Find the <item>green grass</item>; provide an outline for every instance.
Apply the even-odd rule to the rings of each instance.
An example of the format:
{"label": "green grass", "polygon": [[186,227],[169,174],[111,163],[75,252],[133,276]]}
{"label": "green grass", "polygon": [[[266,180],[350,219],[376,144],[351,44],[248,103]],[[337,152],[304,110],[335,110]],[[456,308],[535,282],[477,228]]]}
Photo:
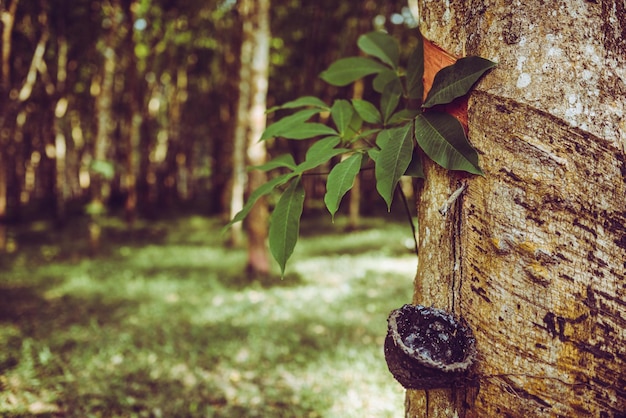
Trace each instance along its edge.
{"label": "green grass", "polygon": [[386,369],[382,348],[388,312],[410,301],[416,264],[414,255],[407,248],[411,235],[407,225],[375,219],[367,222],[368,228],[349,233],[324,221],[304,222],[304,233],[288,266],[287,277],[251,282],[244,276],[245,250],[223,247],[219,222],[198,216],[128,230],[113,219],[104,231],[108,242],[99,258],[85,258],[86,246],[79,229],[62,232],[51,231],[45,226],[16,232],[17,251],[0,261],[0,416],[128,417],[403,417],[404,392]]}

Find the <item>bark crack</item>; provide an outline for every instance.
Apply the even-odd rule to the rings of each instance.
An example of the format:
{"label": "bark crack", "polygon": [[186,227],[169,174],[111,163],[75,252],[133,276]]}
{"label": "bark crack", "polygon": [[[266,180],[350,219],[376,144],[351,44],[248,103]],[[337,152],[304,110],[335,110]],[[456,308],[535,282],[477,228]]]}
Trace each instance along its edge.
{"label": "bark crack", "polygon": [[449,200],[454,200],[450,203],[453,207],[451,223],[453,228],[451,232],[453,269],[452,273],[451,306],[451,311],[460,316],[460,303],[458,300],[460,296],[462,278],[463,276],[461,254],[462,256],[462,239],[461,235],[462,227],[462,201],[464,192],[468,186],[464,181],[461,186],[452,194]]}

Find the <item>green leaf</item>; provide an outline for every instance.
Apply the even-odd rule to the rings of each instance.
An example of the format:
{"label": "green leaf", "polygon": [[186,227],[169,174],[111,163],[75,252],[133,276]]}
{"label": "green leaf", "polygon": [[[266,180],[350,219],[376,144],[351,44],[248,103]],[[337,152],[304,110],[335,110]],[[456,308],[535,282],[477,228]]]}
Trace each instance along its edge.
{"label": "green leaf", "polygon": [[414,109],[402,109],[390,116],[390,117],[387,123],[391,125],[399,123],[404,123],[413,119],[420,113],[420,110]]}
{"label": "green leaf", "polygon": [[378,58],[383,62],[395,69],[397,68],[399,59],[399,46],[397,40],[386,33],[379,31],[375,31],[360,36],[358,39],[357,44],[360,49],[367,54]]}
{"label": "green leaf", "polygon": [[418,43],[409,58],[406,75],[407,79],[407,91],[409,99],[417,99],[421,101],[423,98],[423,84],[424,62],[423,38],[421,34],[418,34]]}
{"label": "green leaf", "polygon": [[415,134],[417,142],[424,152],[436,163],[449,170],[460,170],[475,174],[484,175],[478,164],[478,154],[468,141],[461,123],[453,116],[444,112],[427,112],[417,116],[415,120]]}
{"label": "green leaf", "polygon": [[357,137],[360,130],[363,124],[363,120],[357,112],[356,112],[353,107],[353,112],[352,117],[350,123],[348,127],[349,134],[345,136],[349,139],[349,141],[353,141],[355,137]]}
{"label": "green leaf", "polygon": [[264,132],[259,140],[265,140],[270,138],[283,136],[285,132],[288,132],[299,126],[316,114],[320,113],[321,109],[304,109],[293,114],[282,118],[269,126]]}
{"label": "green leaf", "polygon": [[366,122],[373,124],[378,124],[382,123],[382,118],[380,113],[378,109],[371,103],[365,100],[361,99],[353,99],[352,101],[354,108],[361,118]]}
{"label": "green leaf", "polygon": [[324,110],[329,110],[328,106],[320,99],[316,97],[312,96],[304,96],[297,99],[278,106],[275,106],[267,110],[266,113],[271,113],[281,109],[288,109],[311,106]]}
{"label": "green leaf", "polygon": [[376,148],[370,148],[366,150],[369,157],[372,161],[376,162],[378,157],[380,153],[380,150]]}
{"label": "green leaf", "polygon": [[296,178],[289,186],[282,195],[277,204],[270,218],[269,235],[269,245],[271,253],[281,268],[281,276],[284,276],[286,263],[292,254],[298,238],[300,221],[302,213],[305,194],[304,189],[300,182],[300,178]]}
{"label": "green leaf", "polygon": [[332,85],[339,86],[345,86],[361,78],[371,74],[378,73],[388,68],[387,67],[369,58],[357,57],[349,57],[347,58],[339,59],[330,65],[328,69],[322,72],[320,76],[323,80]]}
{"label": "green leaf", "polygon": [[289,168],[293,170],[297,166],[291,154],[283,154],[262,165],[249,167],[249,171],[254,169],[264,171],[268,171],[277,168],[282,167]]}
{"label": "green leaf", "polygon": [[379,137],[382,135],[380,142],[377,138],[377,145],[381,146],[381,150],[376,159],[375,173],[377,190],[390,208],[396,186],[400,178],[406,171],[412,158],[412,154],[414,146],[413,139],[412,124],[408,123],[401,127],[382,131]]}
{"label": "green leaf", "polygon": [[347,149],[339,148],[335,148],[341,141],[339,137],[335,136],[324,138],[317,141],[310,147],[305,156],[305,161],[298,165],[294,171],[299,174],[316,167],[328,161],[335,156],[339,155],[348,151]]}
{"label": "green leaf", "polygon": [[391,132],[392,134],[393,129],[387,129],[380,131],[377,137],[375,142],[379,150],[385,148],[391,137]]}
{"label": "green leaf", "polygon": [[369,129],[358,133],[359,134],[352,138],[351,139],[352,144],[360,139],[365,138],[367,138],[379,133],[381,129]]}
{"label": "green leaf", "polygon": [[485,72],[498,65],[490,60],[475,56],[458,59],[455,63],[440,70],[435,76],[432,87],[428,94],[423,106],[429,108],[439,104],[451,103],[454,99],[465,95],[470,91],[472,87]]}
{"label": "green leaf", "polygon": [[334,216],[344,195],[352,188],[355,179],[360,170],[363,154],[359,153],[355,153],[335,166],[328,175],[327,182],[327,191],[324,197],[324,202],[334,222]]}
{"label": "green leaf", "polygon": [[393,113],[397,107],[402,93],[402,88],[401,83],[399,79],[393,80],[385,86],[383,93],[381,97],[381,111],[385,124],[388,122],[389,118]]}
{"label": "green leaf", "polygon": [[376,75],[373,81],[373,87],[375,91],[379,93],[383,93],[385,87],[391,82],[399,79],[397,72],[394,70],[384,70]]}
{"label": "green leaf", "polygon": [[242,221],[250,211],[258,199],[270,193],[277,187],[285,183],[292,178],[296,176],[296,173],[291,172],[282,175],[270,180],[259,187],[252,192],[241,211],[239,211],[227,225],[222,229],[222,233],[232,226],[234,223]]}
{"label": "green leaf", "polygon": [[404,174],[406,176],[425,179],[425,175],[423,170],[423,166],[420,153],[416,146],[413,150],[412,157],[411,161]]}
{"label": "green leaf", "polygon": [[350,125],[355,112],[352,106],[349,101],[345,100],[336,100],[333,105],[331,109],[331,116],[337,128],[340,137],[345,137],[346,132]]}
{"label": "green leaf", "polygon": [[332,135],[337,135],[338,133],[332,128],[324,124],[318,123],[303,123],[296,126],[291,127],[291,129],[283,131],[280,136],[287,139],[296,139],[296,140],[313,138],[317,136]]}

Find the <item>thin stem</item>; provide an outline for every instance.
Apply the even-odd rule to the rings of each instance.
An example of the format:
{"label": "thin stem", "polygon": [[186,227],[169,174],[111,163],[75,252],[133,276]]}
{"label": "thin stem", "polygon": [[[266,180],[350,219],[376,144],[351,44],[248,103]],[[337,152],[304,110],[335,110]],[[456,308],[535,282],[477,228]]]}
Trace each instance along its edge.
{"label": "thin stem", "polygon": [[380,150],[380,148],[376,143],[372,143],[367,139],[364,137],[359,139],[366,143],[371,149],[375,148],[379,150]]}
{"label": "thin stem", "polygon": [[417,237],[416,227],[412,217],[408,201],[406,195],[402,189],[399,184],[396,186],[396,190],[398,190],[402,200],[411,230],[415,246],[414,252],[417,257],[419,256],[419,253]]}

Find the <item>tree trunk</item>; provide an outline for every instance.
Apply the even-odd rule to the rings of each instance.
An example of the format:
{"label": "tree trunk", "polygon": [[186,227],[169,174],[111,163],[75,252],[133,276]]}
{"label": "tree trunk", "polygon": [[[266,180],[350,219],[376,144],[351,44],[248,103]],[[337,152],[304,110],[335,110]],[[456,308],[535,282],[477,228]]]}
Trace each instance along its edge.
{"label": "tree trunk", "polygon": [[[474,332],[479,355],[473,370],[474,379],[464,388],[407,392],[406,417],[543,417],[622,417],[626,408],[626,303],[626,157],[625,87],[626,70],[626,12],[623,1],[585,2],[543,2],[535,0],[515,6],[502,0],[491,2],[454,0],[448,3],[421,1],[423,35],[455,54],[480,55],[500,63],[481,83],[469,102],[469,139],[480,153],[485,177],[449,173],[430,163],[425,168],[427,179],[418,196],[420,262],[415,284],[414,302],[448,309],[466,320]],[[448,199],[459,187],[462,192],[456,200]]]}
{"label": "tree trunk", "polygon": [[[263,171],[255,170],[248,172],[246,188],[245,165],[255,166],[263,164],[266,160],[266,148],[264,142],[258,142],[266,125],[266,100],[268,80],[270,34],[269,29],[269,0],[242,0],[239,6],[243,24],[243,38],[242,42],[239,99],[236,131],[235,135],[233,177],[233,191],[231,203],[231,215],[234,216],[243,206],[243,195],[245,190],[252,191],[267,181]],[[251,210],[246,221],[246,231],[248,239],[248,255],[247,270],[252,276],[267,275],[270,269],[267,247],[268,209],[265,199],[260,199]]]}
{"label": "tree trunk", "polygon": [[6,250],[8,237],[7,229],[8,203],[8,191],[6,162],[7,158],[7,149],[4,138],[7,128],[6,124],[7,118],[6,114],[9,103],[9,93],[11,86],[11,65],[10,61],[11,55],[13,26],[14,26],[17,7],[19,0],[14,0],[9,3],[0,4],[0,20],[2,24],[2,36],[1,40],[2,44],[0,79],[0,104],[2,107],[2,112],[0,112],[0,254]]}
{"label": "tree trunk", "polygon": [[106,168],[113,164],[107,160],[111,139],[112,126],[115,122],[113,115],[114,79],[117,63],[116,48],[118,44],[118,33],[121,10],[118,1],[112,0],[108,9],[107,17],[110,21],[110,26],[105,36],[105,43],[102,50],[103,63],[99,93],[96,99],[97,121],[97,131],[94,139],[93,152],[93,159],[97,166],[97,170],[92,170],[91,183],[91,202],[89,230],[90,248],[92,255],[99,253],[101,234],[100,217],[105,209],[105,205],[109,192],[107,183],[111,180],[102,170],[110,171]]}
{"label": "tree trunk", "polygon": [[141,128],[144,121],[143,114],[141,92],[142,94],[141,82],[144,72],[139,69],[139,63],[137,56],[134,52],[136,45],[133,37],[132,22],[136,21],[137,17],[135,13],[136,9],[129,4],[124,4],[124,13],[131,18],[125,23],[128,27],[126,29],[125,47],[131,52],[128,55],[127,81],[129,86],[128,99],[129,114],[127,116],[127,122],[129,126],[126,139],[127,143],[125,162],[125,178],[124,184],[127,194],[124,206],[125,218],[128,225],[132,228],[137,218],[138,206],[138,179],[140,175],[141,143]]}
{"label": "tree trunk", "polygon": [[66,206],[70,191],[68,179],[67,154],[67,139],[65,133],[65,120],[68,104],[68,99],[65,86],[66,86],[68,55],[69,44],[65,36],[59,36],[57,40],[58,49],[56,83],[51,90],[57,98],[55,107],[53,123],[56,172],[55,188],[56,216],[56,220],[59,225],[64,225],[66,221]]}
{"label": "tree trunk", "polygon": [[53,129],[55,133],[54,139],[55,157],[55,210],[55,217],[58,225],[64,225],[67,217],[66,208],[66,204],[69,193],[69,185],[67,179],[67,140],[60,120],[64,117],[65,109],[62,109],[67,100],[57,102],[57,112],[53,124]]}
{"label": "tree trunk", "polygon": [[[254,0],[243,6],[248,8],[248,27],[244,29],[244,43],[249,39],[253,44],[250,78],[249,125],[247,139],[247,162],[249,166],[257,166],[266,163],[266,149],[265,142],[258,142],[266,126],[266,99],[268,86],[270,33],[269,24],[269,14],[270,0]],[[246,229],[248,240],[248,259],[247,270],[253,276],[266,275],[270,272],[269,256],[267,247],[268,225],[268,209],[266,200],[262,199],[256,203],[250,212],[246,224]],[[267,180],[265,172],[257,170],[248,172],[248,193],[261,186]]]}
{"label": "tree trunk", "polygon": [[[246,152],[247,138],[251,93],[251,66],[254,42],[253,31],[248,27],[253,24],[249,19],[249,9],[254,5],[253,1],[243,0],[239,3],[239,10],[243,25],[243,35],[240,54],[240,68],[239,75],[237,115],[235,131],[233,136],[231,190],[230,199],[230,220],[243,208],[246,180],[245,156]],[[241,223],[232,224],[230,240],[232,246],[241,246],[243,229]]]}
{"label": "tree trunk", "polygon": [[7,199],[7,189],[6,172],[5,168],[3,147],[0,145],[0,253],[5,252],[7,245]]}

